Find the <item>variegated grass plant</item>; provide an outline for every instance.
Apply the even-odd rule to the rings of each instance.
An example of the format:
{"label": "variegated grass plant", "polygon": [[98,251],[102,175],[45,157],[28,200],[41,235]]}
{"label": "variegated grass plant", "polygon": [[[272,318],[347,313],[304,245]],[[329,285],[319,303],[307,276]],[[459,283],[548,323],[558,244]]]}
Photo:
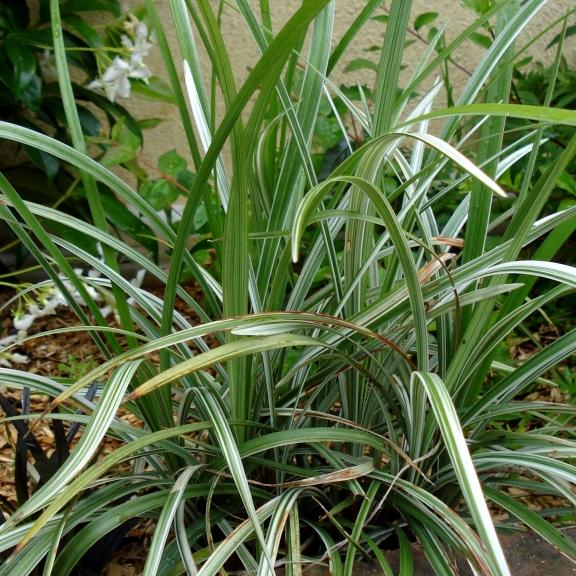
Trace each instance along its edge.
{"label": "variegated grass plant", "polygon": [[[96,341],[106,362],[71,383],[5,368],[1,372],[3,386],[50,395],[59,412],[26,415],[32,432],[38,416],[81,424],[82,438],[60,469],[0,525],[1,575],[71,574],[85,552],[128,520],[154,518],[155,526],[143,574],[216,574],[223,569],[266,574],[281,565],[293,576],[311,564],[326,564],[332,573],[351,575],[356,561],[371,559],[391,575],[386,549],[400,547],[403,574],[411,573],[411,541],[418,540],[437,574],[452,574],[455,555],[466,560],[477,574],[509,574],[497,532],[527,527],[575,559],[576,545],[514,494],[552,494],[568,504],[553,512],[557,520],[573,517],[576,449],[572,404],[522,400],[524,394],[576,350],[576,331],[568,332],[518,367],[494,361],[496,347],[527,318],[576,288],[576,269],[552,262],[576,207],[541,218],[542,209],[559,176],[576,151],[576,135],[548,171],[535,179],[542,133],[548,124],[576,125],[576,112],[509,104],[511,68],[516,55],[525,51],[524,29],[546,2],[505,0],[449,42],[438,32],[404,84],[399,82],[412,1],[392,1],[371,105],[354,105],[330,80],[330,72],[381,1],[370,0],[342,39],[333,39],[334,1],[304,1],[280,30],[273,29],[270,3],[171,0],[169,4],[181,54],[171,54],[154,0],[146,1],[198,174],[175,232],[128,185],[88,155],[71,92],[57,0],[50,1],[54,47],[73,148],[21,127],[0,122],[0,136],[53,154],[79,172],[91,204],[93,223],[86,223],[49,208],[23,201],[2,175],[0,213],[79,316]],[[310,150],[320,101],[344,102],[348,111],[341,128],[351,119],[366,133],[366,141],[323,182],[317,182]],[[168,273],[111,233],[98,194],[103,184],[150,222],[172,254]],[[439,87],[430,80],[487,18],[495,22],[497,34],[450,110],[436,105]],[[237,84],[220,27],[221,10],[233,10],[251,33],[261,56],[242,85]],[[221,276],[201,267],[186,247],[194,216],[201,205],[206,209]],[[494,221],[492,196],[504,194],[497,178],[520,158],[530,159],[522,190],[507,213]],[[166,286],[163,300],[119,275],[119,252]],[[94,255],[51,231],[51,220],[99,240],[103,256]],[[120,328],[106,327],[91,288],[114,300]],[[184,269],[204,292],[202,306],[179,286]],[[502,145],[507,116],[526,120],[510,145]],[[202,321],[196,326],[173,309],[176,296],[184,300]],[[440,202],[448,193],[458,200],[457,208],[440,227]],[[520,433],[495,423],[530,416],[530,431]],[[121,406],[140,417],[145,428],[132,427],[115,416]],[[97,459],[98,446],[106,436],[121,440],[121,447]],[[76,275],[72,258],[101,273],[100,279]],[[204,78],[198,57],[200,43],[211,59],[212,75]],[[489,249],[486,241],[495,223],[506,228],[498,243]],[[554,288],[531,294],[537,278],[552,279]],[[534,261],[522,260],[523,249],[538,242]],[[179,84],[179,56],[185,60],[185,86]],[[221,98],[226,112],[217,120],[214,102]],[[98,394],[91,401],[84,394],[96,384]],[[223,161],[223,147],[229,146],[230,162]]]}

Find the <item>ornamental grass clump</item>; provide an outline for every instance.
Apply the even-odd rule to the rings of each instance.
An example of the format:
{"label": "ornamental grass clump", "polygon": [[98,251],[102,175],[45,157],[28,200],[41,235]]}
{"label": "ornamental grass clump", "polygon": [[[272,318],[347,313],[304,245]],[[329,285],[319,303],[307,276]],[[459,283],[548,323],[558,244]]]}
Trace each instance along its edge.
{"label": "ornamental grass clump", "polygon": [[[8,516],[0,527],[1,575],[72,574],[97,544],[133,520],[152,519],[155,523],[142,574],[216,574],[224,569],[268,575],[280,566],[293,576],[312,564],[327,565],[333,574],[351,574],[358,560],[372,560],[391,575],[387,549],[400,548],[403,571],[411,571],[411,542],[418,541],[437,574],[454,574],[454,557],[466,560],[476,574],[509,574],[498,533],[528,528],[576,560],[576,544],[517,494],[550,495],[567,504],[553,512],[556,524],[572,519],[576,477],[572,402],[526,401],[526,394],[576,351],[576,330],[567,332],[518,366],[495,357],[500,344],[529,318],[576,289],[576,269],[551,261],[566,239],[559,231],[576,217],[576,207],[541,217],[542,208],[576,151],[576,135],[536,179],[540,148],[546,125],[576,126],[576,112],[548,107],[509,105],[513,59],[527,47],[523,32],[546,2],[508,0],[496,4],[451,41],[438,29],[406,80],[400,80],[407,30],[414,15],[411,0],[391,2],[372,101],[351,102],[330,79],[330,72],[382,2],[368,1],[342,39],[334,39],[334,1],[304,1],[280,30],[274,28],[270,3],[238,0],[231,6],[206,0],[169,0],[170,16],[181,54],[171,53],[154,0],[146,1],[147,17],[162,53],[195,170],[181,220],[174,228],[125,182],[88,154],[70,89],[57,0],[49,2],[59,82],[73,148],[19,126],[0,122],[0,136],[54,155],[77,171],[89,195],[91,223],[24,200],[2,175],[0,213],[45,272],[100,348],[103,363],[71,382],[1,367],[2,386],[51,396],[49,411],[26,415],[31,435],[40,416],[81,427],[79,441],[63,464]],[[365,141],[320,183],[310,151],[321,103],[328,101],[338,111],[344,139],[351,121],[365,133]],[[102,185],[146,219],[171,257],[167,271],[112,233],[101,206]],[[497,33],[450,109],[442,108],[437,73],[488,20]],[[261,54],[242,85],[236,79],[219,23],[233,7]],[[527,174],[510,210],[494,220],[493,197],[508,195],[497,181],[515,162],[527,160]],[[204,210],[212,237],[212,266],[203,266],[188,242],[198,210]],[[117,261],[120,254],[165,286],[162,299],[121,276]],[[97,241],[102,251],[91,252],[58,232],[64,226]],[[108,326],[94,292],[113,302],[120,328]],[[192,277],[203,294],[198,302],[180,285],[183,277]],[[569,14],[553,27],[562,31],[555,61],[558,70]],[[98,447],[109,436],[122,445],[98,458]],[[197,323],[175,310],[177,297],[197,314]],[[139,417],[142,429],[117,417],[119,407]],[[211,57],[211,73],[205,77],[198,56],[201,50]],[[515,118],[515,136],[503,144],[508,118]],[[447,215],[441,208],[449,194],[457,207]],[[538,245],[535,260],[522,259],[526,248]],[[77,262],[101,275],[76,274]],[[518,432],[513,422],[523,419],[531,424]],[[183,56],[183,84],[179,83],[179,56]],[[493,242],[493,225],[505,231]],[[223,116],[216,115],[216,100],[224,106]],[[553,281],[543,289],[534,279]]]}

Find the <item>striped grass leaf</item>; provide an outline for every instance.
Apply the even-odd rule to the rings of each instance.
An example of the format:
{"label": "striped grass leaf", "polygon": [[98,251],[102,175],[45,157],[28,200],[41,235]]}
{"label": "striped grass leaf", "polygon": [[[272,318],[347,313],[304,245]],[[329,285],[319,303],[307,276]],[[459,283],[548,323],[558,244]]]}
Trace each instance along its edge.
{"label": "striped grass leaf", "polygon": [[457,573],[457,569],[455,565],[455,560],[446,549],[441,540],[436,535],[433,530],[430,530],[426,523],[421,524],[415,520],[411,524],[411,528],[414,532],[426,555],[428,561],[436,574],[447,574]]}
{"label": "striped grass leaf", "polygon": [[[93,457],[101,441],[106,434],[114,417],[126,390],[131,383],[140,362],[125,364],[112,376],[102,392],[100,399],[87,426],[78,444],[66,462],[44,486],[38,490],[30,500],[20,507],[14,515],[8,519],[1,529],[2,532],[25,519],[59,497],[65,489],[69,488],[71,483],[81,472]],[[28,534],[24,537],[19,546],[21,548],[30,540],[40,527],[39,525],[32,528]]]}
{"label": "striped grass leaf", "polygon": [[[0,122],[0,136],[47,152],[71,164],[79,169],[88,173],[111,189],[128,204],[138,210],[153,226],[163,241],[170,247],[174,244],[176,236],[171,227],[156,213],[145,200],[120,178],[98,162],[68,146],[54,139],[33,130],[4,122]],[[213,302],[211,285],[205,281],[206,272],[200,268],[189,252],[185,252],[182,257],[184,262],[190,269],[199,285],[203,288],[209,303]],[[69,264],[56,254],[53,256],[69,280],[74,283],[74,275],[69,273]],[[220,314],[219,306],[209,309],[217,318]],[[50,247],[50,243],[46,240],[42,235],[42,246]],[[13,197],[7,193],[7,188],[0,188],[13,202]],[[14,206],[21,212],[21,206],[16,199]],[[31,229],[35,231],[40,228],[32,226]],[[90,299],[86,296],[86,302],[90,303]],[[48,265],[43,269],[50,270]],[[81,293],[83,288],[77,288]],[[97,318],[98,310],[95,314]]]}
{"label": "striped grass leaf", "polygon": [[453,117],[460,118],[467,116],[478,116],[505,117],[514,118],[561,125],[576,126],[576,111],[565,109],[519,104],[491,103],[472,103],[438,110],[412,118],[400,124],[399,127],[407,126],[427,120]]}
{"label": "striped grass leaf", "polygon": [[384,576],[394,576],[393,572],[392,567],[387,559],[385,554],[376,544],[373,540],[366,535],[364,535],[364,539],[372,552],[381,571]]}
{"label": "striped grass leaf", "polygon": [[[239,545],[236,550],[236,555],[246,571],[255,574],[258,570],[258,562],[249,548],[251,542],[246,542]],[[229,521],[223,518],[218,523],[218,527],[227,538],[234,530],[234,525]]]}
{"label": "striped grass leaf", "polygon": [[[85,553],[100,540],[126,522],[134,518],[145,517],[164,507],[174,488],[160,488],[156,491],[138,495],[124,502],[109,507],[104,514],[95,514],[92,520],[74,535],[62,550],[58,557],[56,565],[56,573],[60,576],[68,576]],[[200,498],[206,495],[211,487],[206,483],[197,483],[187,487],[182,496],[182,500]],[[237,492],[235,486],[222,484],[215,490],[220,494],[235,495]]]}
{"label": "striped grass leaf", "polygon": [[490,569],[484,548],[478,536],[464,519],[451,508],[430,492],[412,483],[380,473],[376,475],[388,483],[392,482],[393,488],[403,496],[398,500],[394,499],[395,505],[410,519],[415,513],[423,525],[431,531],[441,535],[444,542],[448,543],[451,549],[456,550],[463,555],[472,566],[481,573],[489,573]]}
{"label": "striped grass leaf", "polygon": [[60,520],[59,524],[52,536],[52,541],[49,552],[46,556],[42,576],[50,576],[53,572],[54,564],[57,556],[66,522],[69,514],[69,511],[64,514]]}
{"label": "striped grass leaf", "polygon": [[481,471],[510,466],[526,469],[532,471],[537,474],[542,474],[543,479],[547,477],[554,480],[564,480],[572,485],[576,483],[576,466],[552,457],[515,451],[508,451],[496,452],[492,451],[475,454],[473,458],[476,468]]}
{"label": "striped grass leaf", "polygon": [[[269,86],[275,84],[281,72],[283,65],[290,54],[294,44],[309,24],[323,8],[328,0],[312,3],[307,3],[297,11],[273,40],[268,49],[253,69],[232,103],[213,138],[212,143],[198,171],[195,187],[200,187],[207,180],[213,169],[222,148],[249,100],[258,88],[264,89],[262,85]],[[170,331],[176,288],[184,258],[186,244],[190,234],[196,206],[188,202],[183,213],[172,257],[172,263],[166,288],[165,298],[164,319],[162,330],[167,335]],[[233,263],[232,254],[237,251],[235,246],[228,258],[229,264]],[[235,293],[233,284],[229,289],[233,296]],[[190,196],[195,196],[193,188]],[[241,278],[246,273],[243,269]]]}
{"label": "striped grass leaf", "polygon": [[[546,3],[546,0],[529,0],[524,3],[509,17],[505,17],[505,23],[476,67],[460,95],[456,104],[458,106],[472,103],[478,95],[494,70],[501,65],[513,43],[523,30],[538,13]],[[447,122],[442,131],[442,137],[447,139],[452,136],[457,127],[458,118],[452,116]],[[510,2],[499,4],[499,11],[508,11]]]}
{"label": "striped grass leaf", "polygon": [[533,356],[528,361],[501,380],[497,382],[495,386],[489,390],[471,407],[466,416],[470,418],[477,418],[488,406],[510,401],[534,382],[538,378],[567,358],[576,353],[576,329],[573,329]]}
{"label": "striped grass leaf", "polygon": [[[58,0],[50,0],[50,9],[52,33],[54,44],[54,53],[58,74],[58,80],[61,97],[68,128],[74,148],[83,154],[87,155],[87,148],[77,110],[67,63],[59,4]],[[95,226],[103,230],[107,229],[106,217],[96,182],[90,174],[82,172],[81,177]],[[112,287],[119,316],[124,327],[128,330],[132,330],[132,322],[127,303],[125,293],[113,283]],[[116,255],[105,245],[102,249],[104,262],[113,270],[117,272],[119,268]],[[135,340],[128,338],[129,345],[133,345]]]}
{"label": "striped grass leaf", "polygon": [[442,381],[437,375],[429,374],[415,373],[413,378],[421,383],[425,389],[432,407],[448,453],[454,468],[461,489],[475,523],[477,529],[487,549],[487,558],[494,574],[508,575],[510,572],[494,527],[471,456],[466,443],[454,406],[445,386]]}
{"label": "striped grass leaf", "polygon": [[383,3],[382,0],[368,0],[365,4],[352,23],[347,29],[331,52],[330,58],[326,72],[328,75],[332,71],[346,51],[349,46],[362,30],[364,25],[371,17],[378,7]]}
{"label": "striped grass leaf", "polygon": [[[195,169],[197,169],[201,162],[201,157],[194,133],[192,122],[187,108],[184,94],[174,59],[156,3],[152,0],[145,0],[146,12],[147,16],[150,20],[155,33],[162,58],[168,77],[171,89],[177,104],[178,109]],[[171,2],[171,7],[173,8],[175,2]],[[183,19],[180,19],[179,23],[183,24]]]}
{"label": "striped grass leaf", "polygon": [[290,509],[288,517],[288,529],[286,541],[287,542],[286,569],[287,576],[302,576],[302,556],[300,532],[301,526],[300,518],[298,508],[298,501],[296,500]]}
{"label": "striped grass leaf", "polygon": [[[66,298],[68,303],[83,323],[88,324],[89,320],[83,310],[74,299],[60,274],[56,272],[52,262],[56,263],[59,269],[70,283],[78,292],[98,323],[103,326],[105,322],[99,308],[90,296],[84,285],[67,260],[54,244],[49,236],[40,223],[31,212],[4,175],[0,173],[0,190],[9,198],[10,202],[32,232],[34,236],[30,235],[23,225],[19,223],[5,206],[0,206],[0,216],[11,228],[22,243],[30,252],[58,289]],[[109,355],[106,344],[95,334],[95,341],[104,355]],[[118,345],[114,337],[110,336],[107,341],[112,349],[118,351]],[[47,257],[39,245],[48,253]]]}
{"label": "striped grass leaf", "polygon": [[[251,520],[246,520],[237,526],[233,532],[228,537],[218,544],[213,552],[200,568],[198,572],[198,576],[216,576],[225,562],[243,542],[250,537],[254,529],[254,525]],[[258,525],[262,523],[273,515],[279,501],[282,496],[278,496],[270,500],[261,506],[256,512]],[[301,491],[295,490],[296,494]]]}
{"label": "striped grass leaf", "polygon": [[436,57],[429,62],[421,71],[412,78],[407,87],[403,90],[402,99],[404,101],[411,97],[423,84],[432,74],[437,74],[438,70],[446,61],[455,56],[456,50],[472,37],[474,33],[481,29],[489,22],[491,18],[495,17],[502,8],[502,4],[494,4],[483,14],[477,18],[437,53]]}
{"label": "striped grass leaf", "polygon": [[159,567],[163,552],[166,543],[179,506],[185,494],[186,489],[192,477],[202,466],[190,466],[183,470],[174,483],[169,495],[166,499],[156,526],[150,547],[147,553],[145,567],[144,565],[143,576],[147,576],[156,575]]}
{"label": "striped grass leaf", "polygon": [[[218,446],[237,487],[239,494],[253,527],[254,532],[264,551],[264,556],[268,568],[273,572],[273,560],[265,540],[264,533],[257,514],[240,454],[232,431],[228,423],[228,419],[222,407],[221,398],[215,398],[211,390],[197,390],[197,400],[200,407],[212,424],[212,430],[216,438]],[[241,343],[235,341],[232,345]]]}
{"label": "striped grass leaf", "polygon": [[320,341],[304,336],[300,336],[287,333],[261,338],[251,338],[234,341],[184,361],[160,373],[140,386],[126,397],[125,401],[131,401],[140,398],[146,394],[195,371],[202,370],[218,363],[225,362],[238,358],[257,353],[275,349],[296,346],[316,346],[321,345]]}
{"label": "striped grass leaf", "polygon": [[402,528],[396,528],[395,531],[399,544],[399,576],[414,576],[414,562],[412,553],[412,549],[410,541]]}
{"label": "striped grass leaf", "polygon": [[[161,338],[156,339],[136,349],[128,351],[100,365],[81,378],[73,385],[55,399],[54,405],[60,404],[77,392],[103,376],[111,369],[154,352],[198,338],[223,331],[240,330],[262,326],[268,323],[276,327],[281,323],[287,322],[289,325],[296,321],[301,321],[303,326],[309,324],[317,328],[332,324],[339,327],[346,333],[359,332],[395,349],[398,349],[392,342],[358,325],[336,318],[316,314],[293,312],[281,312],[250,315],[242,318],[236,318],[216,321],[180,331]],[[330,340],[323,342],[312,339],[308,344],[321,348],[331,345]],[[285,342],[294,342],[299,338],[295,335],[285,334],[277,334],[279,338],[283,335]],[[248,344],[243,344],[243,353],[249,354]],[[224,361],[224,356],[218,361]]]}
{"label": "striped grass leaf", "polygon": [[[79,231],[118,252],[123,254],[129,260],[164,284],[167,279],[167,273],[159,266],[149,259],[136,249],[110,233],[103,231],[80,219],[49,207],[30,202],[25,202],[33,215],[50,221],[57,222],[73,230]],[[177,293],[180,298],[190,306],[199,317],[206,322],[210,321],[207,311],[202,307],[180,286]],[[221,288],[213,277],[207,271],[202,274],[207,284],[211,287],[210,291],[218,301],[222,301]],[[100,267],[102,271],[111,269],[104,263],[100,263]],[[3,196],[3,200],[11,206],[9,199]]]}
{"label": "striped grass leaf", "polygon": [[423,307],[423,301],[417,274],[407,241],[391,207],[381,192],[364,180],[353,176],[332,178],[327,183],[319,185],[314,191],[309,193],[299,207],[295,220],[292,236],[292,260],[297,261],[301,237],[309,215],[319,203],[322,197],[335,182],[347,182],[354,185],[369,197],[371,201],[376,207],[380,216],[385,223],[397,249],[404,273],[407,279],[407,288],[412,297],[410,300],[415,320],[415,325],[418,332],[417,342],[419,347],[418,352],[418,361],[420,366],[426,366],[428,362],[427,338],[426,333],[427,331]]}
{"label": "striped grass leaf", "polygon": [[554,262],[538,261],[519,261],[503,262],[482,270],[470,274],[469,279],[472,280],[479,277],[506,274],[529,274],[555,281],[571,287],[576,287],[576,269],[568,265]]}
{"label": "striped grass leaf", "polygon": [[[463,253],[462,258],[464,262],[473,259],[485,251],[485,247],[492,205],[492,195],[486,191],[476,180],[472,185]],[[502,147],[506,118],[491,116],[481,129],[480,142],[476,158],[477,162],[482,163],[497,154]],[[487,89],[486,102],[508,102],[511,88],[513,68],[511,63],[502,62],[493,72],[494,78]],[[498,36],[504,32],[506,26],[515,14],[519,7],[516,0],[510,0],[498,13],[495,32]],[[497,161],[493,160],[483,166],[483,170],[494,179],[497,169]],[[514,48],[511,44],[503,56],[504,60],[514,53]],[[467,309],[463,320],[464,326],[470,318],[471,310]]]}
{"label": "striped grass leaf", "polygon": [[[20,541],[18,548],[22,549],[31,538],[36,534],[53,518],[55,514],[71,501],[75,499],[80,492],[91,486],[94,481],[111,468],[137,452],[143,448],[164,440],[177,437],[182,434],[191,433],[209,428],[210,424],[202,422],[170,428],[169,429],[147,434],[119,448],[82,472],[68,484],[65,491],[54,494],[54,498],[45,498],[46,502],[52,500]],[[22,519],[23,515],[20,508],[17,517],[12,517],[0,528],[0,537],[11,527]],[[16,565],[13,556],[2,565],[12,571]],[[29,501],[28,509],[37,505],[34,498]]]}
{"label": "striped grass leaf", "polygon": [[380,57],[375,94],[373,126],[374,124],[374,136],[378,137],[390,131],[394,124],[394,120],[396,93],[404,52],[405,39],[412,6],[412,0],[393,0],[391,5],[390,14],[387,25]]}
{"label": "striped grass leaf", "polygon": [[538,311],[542,307],[573,291],[569,286],[560,285],[542,295],[526,302],[524,305],[519,306],[512,312],[495,323],[478,342],[475,351],[468,359],[468,363],[464,369],[464,373],[473,373],[494,351],[501,342],[517,327],[527,318]]}
{"label": "striped grass leaf", "polygon": [[263,555],[259,564],[257,576],[264,576],[275,574],[274,568],[279,550],[279,548],[283,540],[285,525],[288,520],[300,494],[298,490],[290,490],[283,493],[279,498],[277,504],[268,524],[266,539],[266,550],[269,560]]}
{"label": "striped grass leaf", "polygon": [[[351,541],[359,543],[366,528],[366,523],[381,485],[378,481],[372,481],[363,500],[355,520],[354,525],[350,537]],[[344,576],[350,576],[353,574],[356,546],[349,546],[346,555],[344,567]]]}

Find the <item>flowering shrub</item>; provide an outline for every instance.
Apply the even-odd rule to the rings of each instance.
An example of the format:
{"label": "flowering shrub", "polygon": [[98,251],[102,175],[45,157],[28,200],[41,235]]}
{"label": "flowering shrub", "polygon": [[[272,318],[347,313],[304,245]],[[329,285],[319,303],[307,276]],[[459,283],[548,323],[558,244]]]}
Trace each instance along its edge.
{"label": "flowering shrub", "polygon": [[[108,166],[121,165],[135,172],[142,179],[144,171],[135,160],[143,144],[143,124],[134,118],[116,99],[130,96],[132,82],[136,79],[146,82],[153,76],[145,61],[154,46],[142,13],[123,15],[118,0],[107,0],[98,2],[62,2],[63,37],[67,50],[67,60],[77,80],[72,83],[82,134],[92,144],[91,155],[103,159]],[[29,10],[26,1],[0,2],[0,120],[14,123],[54,137],[67,144],[71,142],[65,119],[65,112],[58,92],[57,75],[47,1],[38,0],[37,12]],[[57,206],[69,213],[89,221],[91,217],[84,186],[76,171],[71,169],[53,155],[29,146],[8,148],[0,159],[0,168],[11,183],[17,183],[25,199],[49,206]],[[110,223],[154,254],[157,250],[153,232],[125,207],[108,188],[100,186],[106,216]],[[105,10],[110,17],[103,28],[95,28],[87,16],[91,10]],[[26,256],[27,250],[15,251],[21,263]],[[84,241],[77,235],[75,242]],[[99,94],[103,88],[106,98]]]}
{"label": "flowering shrub", "polygon": [[131,13],[128,18],[123,24],[126,34],[121,35],[121,45],[128,52],[125,57],[116,56],[105,70],[101,77],[88,85],[90,89],[100,88],[104,89],[109,100],[113,103],[117,96],[129,99],[131,90],[130,79],[148,80],[152,75],[144,60],[149,54],[153,46],[151,42],[147,25],[138,19]]}

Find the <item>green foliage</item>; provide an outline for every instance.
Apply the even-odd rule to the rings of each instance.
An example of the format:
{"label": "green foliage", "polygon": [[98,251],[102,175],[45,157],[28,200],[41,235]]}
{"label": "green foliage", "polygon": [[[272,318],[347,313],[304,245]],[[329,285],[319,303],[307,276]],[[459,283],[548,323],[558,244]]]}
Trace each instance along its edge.
{"label": "green foliage", "polygon": [[[119,0],[102,0],[94,1],[69,0],[61,3],[64,42],[67,48],[67,59],[82,84],[72,84],[81,131],[87,142],[95,146],[95,152],[105,166],[123,165],[139,175],[139,166],[134,162],[143,142],[142,128],[123,106],[104,97],[89,87],[88,83],[95,78],[121,45],[122,23]],[[36,6],[37,10],[28,10],[26,2],[2,2],[0,13],[0,119],[26,127],[41,133],[53,136],[66,143],[71,143],[64,108],[57,85],[57,75],[50,24],[48,0],[40,0]],[[49,206],[57,206],[71,214],[91,220],[85,189],[81,184],[77,174],[53,155],[29,145],[16,148],[8,148],[0,165],[8,180],[16,185],[25,199]],[[114,206],[114,211],[105,213],[112,224],[138,241],[138,237],[133,234],[134,224],[122,229],[122,223],[130,221],[129,211],[114,198],[109,189],[100,188],[100,194],[109,196],[107,207]],[[96,28],[87,12],[104,12],[115,18],[105,27]],[[164,86],[156,80],[146,96],[152,97]],[[141,243],[157,255],[157,244],[148,240]],[[154,234],[148,227],[144,234],[150,239]]]}
{"label": "green foliage", "polygon": [[[550,104],[555,107],[576,110],[576,68],[570,66],[565,58],[561,58],[557,72],[553,65],[545,66],[539,61],[515,70],[515,96],[519,103],[534,105],[543,105],[546,101],[546,97],[552,83],[553,93]],[[552,163],[554,158],[565,148],[572,134],[570,129],[562,127],[550,126],[545,128],[544,135],[546,139],[541,148],[543,158],[538,166],[538,170],[541,174]],[[560,202],[576,196],[576,161],[572,161],[565,172],[558,178],[557,185],[558,190],[554,194],[548,207],[549,213],[559,208]],[[519,164],[512,172],[511,178],[514,178],[514,190],[522,181],[523,165]]]}
{"label": "green foliage", "polygon": [[162,174],[162,178],[156,179],[147,179],[140,187],[139,192],[148,203],[156,210],[168,210],[180,196],[188,194],[189,189],[193,186],[195,178],[194,174],[188,170],[186,160],[179,155],[174,149],[162,155],[158,160],[158,171]]}
{"label": "green foliage", "polygon": [[63,375],[75,379],[77,379],[85,375],[97,366],[97,361],[92,357],[88,357],[84,359],[79,358],[74,355],[68,355],[67,363],[62,362],[57,365],[58,371]]}
{"label": "green foliage", "polygon": [[[178,153],[170,150],[158,162],[159,175],[134,190],[107,167],[115,162],[89,158],[79,137],[72,147],[13,123],[0,123],[0,137],[51,155],[80,173],[88,190],[97,181],[143,219],[172,256],[168,273],[113,232],[96,194],[90,206],[96,225],[22,199],[17,188],[0,176],[0,215],[26,246],[100,348],[103,361],[67,383],[9,368],[0,368],[3,387],[46,394],[53,399],[44,417],[78,424],[83,434],[64,463],[30,490],[0,526],[1,576],[75,573],[112,534],[124,534],[127,522],[153,518],[156,523],[143,574],[218,574],[224,570],[271,574],[276,563],[299,575],[302,566],[328,563],[331,573],[350,575],[357,559],[375,559],[387,574],[386,549],[399,546],[403,571],[413,567],[411,542],[417,540],[438,573],[448,573],[457,553],[479,574],[509,575],[496,529],[530,528],[574,559],[576,546],[543,514],[532,510],[508,490],[514,485],[567,501],[556,513],[555,524],[572,519],[576,479],[573,402],[527,401],[526,396],[576,353],[576,332],[572,328],[516,366],[502,352],[502,344],[532,316],[575,294],[576,268],[552,261],[571,229],[576,213],[573,205],[545,216],[545,206],[576,155],[576,112],[551,106],[514,104],[510,76],[514,44],[545,3],[541,0],[496,3],[453,40],[434,30],[431,14],[414,22],[410,1],[394,0],[386,17],[384,42],[370,94],[358,87],[356,97],[334,86],[329,74],[381,3],[369,1],[333,51],[334,2],[304,2],[279,31],[272,26],[273,3],[237,0],[235,16],[249,31],[261,56],[242,83],[237,77],[219,25],[231,6],[203,0],[170,0],[172,21],[183,56],[186,99],[154,2],[148,5],[194,164],[190,168]],[[458,58],[458,48],[486,27],[495,18],[494,38],[460,94],[448,91],[449,108],[437,105],[442,85],[432,82],[439,72],[449,84],[448,64]],[[165,287],[161,298],[118,274],[115,257],[121,254]],[[400,80],[407,32],[433,35],[405,82]],[[527,157],[536,177],[522,181],[517,195],[508,198],[497,180]],[[572,132],[557,155],[543,159],[540,126]],[[83,234],[102,247],[102,256],[68,240],[64,232],[46,233],[45,221]],[[158,215],[178,193],[187,202],[177,227]],[[345,157],[321,164],[314,155],[333,148],[339,132],[347,136]],[[59,84],[71,129],[80,123],[62,68]],[[108,328],[94,294],[115,305],[121,329]],[[120,154],[133,154],[133,141],[117,118],[114,139]],[[6,422],[27,422],[21,437],[34,432],[34,416],[12,410]],[[17,456],[32,471],[43,464],[24,444]],[[79,276],[70,265],[69,256],[86,262],[97,274]],[[115,416],[120,406],[143,422],[141,428]],[[121,446],[98,458],[99,444],[109,437]],[[206,267],[198,243],[211,242],[211,267]],[[498,525],[489,514],[495,508],[506,510],[509,519]],[[195,280],[194,296],[182,288],[183,275]],[[212,58],[208,77],[197,54]],[[499,211],[493,196],[510,203],[511,210]],[[502,230],[497,242],[489,236],[496,225]],[[52,15],[58,17],[59,1],[51,0]],[[207,235],[197,243],[199,224]]]}
{"label": "green foliage", "polygon": [[480,15],[485,14],[491,10],[494,6],[496,0],[462,0],[462,3],[473,10]]}

